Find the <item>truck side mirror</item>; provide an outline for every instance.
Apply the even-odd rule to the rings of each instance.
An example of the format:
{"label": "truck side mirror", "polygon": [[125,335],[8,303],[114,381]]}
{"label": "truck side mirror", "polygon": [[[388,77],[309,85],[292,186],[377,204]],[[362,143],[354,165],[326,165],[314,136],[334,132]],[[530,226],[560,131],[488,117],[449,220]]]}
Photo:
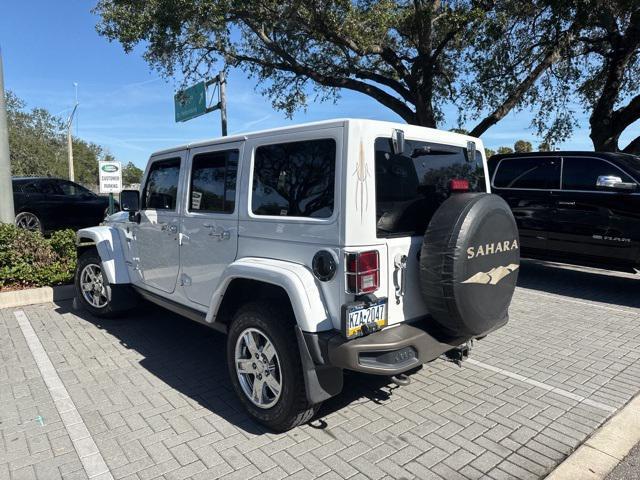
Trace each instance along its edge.
{"label": "truck side mirror", "polygon": [[135,212],[139,211],[140,207],[140,203],[139,192],[136,190],[122,190],[120,193],[120,197],[119,201],[121,210],[129,212]]}
{"label": "truck side mirror", "polygon": [[637,184],[630,182],[622,182],[621,178],[617,176],[607,175],[601,175],[597,179],[596,187],[601,188],[609,188],[617,190],[626,190],[624,191],[634,190],[637,188]]}

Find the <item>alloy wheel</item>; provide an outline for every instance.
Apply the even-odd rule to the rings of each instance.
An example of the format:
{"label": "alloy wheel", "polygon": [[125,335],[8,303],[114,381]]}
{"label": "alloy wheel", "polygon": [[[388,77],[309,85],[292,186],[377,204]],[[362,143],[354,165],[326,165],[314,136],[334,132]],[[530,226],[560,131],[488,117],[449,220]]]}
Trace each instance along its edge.
{"label": "alloy wheel", "polygon": [[80,276],[80,285],[82,294],[85,300],[92,306],[96,308],[103,308],[107,306],[108,302],[107,292],[102,273],[102,269],[100,265],[94,264],[87,264],[82,270]]}
{"label": "alloy wheel", "polygon": [[41,225],[40,221],[36,215],[32,213],[28,212],[22,212],[17,215],[15,222],[16,226],[30,231],[41,231]]}
{"label": "alloy wheel", "polygon": [[238,337],[235,348],[235,368],[242,391],[253,404],[260,408],[267,409],[276,404],[280,397],[282,389],[282,376],[279,357],[273,343],[264,333],[255,328],[246,328]]}

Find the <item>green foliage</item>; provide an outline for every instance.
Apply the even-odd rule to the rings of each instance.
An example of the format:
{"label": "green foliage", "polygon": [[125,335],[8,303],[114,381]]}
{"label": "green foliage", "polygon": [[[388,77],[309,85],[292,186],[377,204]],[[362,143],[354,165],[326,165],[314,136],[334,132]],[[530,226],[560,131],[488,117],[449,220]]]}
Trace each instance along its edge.
{"label": "green foliage", "polygon": [[531,142],[523,140],[517,140],[514,144],[514,151],[518,153],[522,153],[531,152],[533,149]]}
{"label": "green foliage", "polygon": [[548,152],[553,150],[551,145],[549,143],[545,142],[541,142],[538,147],[538,151],[544,152]]}
{"label": "green foliage", "polygon": [[141,183],[143,171],[131,162],[130,162],[124,166],[122,170],[122,176],[123,185],[126,186],[133,184],[137,184]]}
{"label": "green foliage", "polygon": [[513,149],[509,147],[503,146],[502,146],[497,149],[497,153],[500,154],[508,154],[513,153]]}
{"label": "green foliage", "polygon": [[[263,93],[270,97],[274,106],[291,116],[296,109],[305,108],[310,99],[336,100],[344,87],[370,96],[411,124],[435,127],[443,120],[445,104],[472,105],[477,102],[473,92],[477,83],[484,82],[482,90],[492,93],[490,100],[478,102],[481,108],[468,110],[480,113],[503,103],[532,65],[524,62],[502,82],[494,70],[501,60],[497,51],[492,62],[475,64],[468,59],[479,58],[478,46],[490,51],[496,36],[515,30],[528,36],[531,20],[540,10],[529,1],[517,0],[478,1],[474,0],[291,0],[201,0],[179,1],[153,0],[99,0],[94,10],[99,16],[98,32],[110,40],[119,41],[128,53],[140,44],[146,49],[144,55],[149,64],[169,77],[179,73],[188,81],[211,75],[224,65],[237,67],[257,79]],[[525,92],[516,92],[517,100],[505,112],[519,104]],[[529,48],[522,56],[538,54],[542,49]],[[532,46],[544,35],[531,39]],[[522,52],[514,52],[512,57],[518,57]],[[552,27],[545,33],[556,33]],[[473,97],[465,104],[465,97]]]}
{"label": "green foliage", "polygon": [[488,159],[492,156],[496,154],[496,151],[493,150],[488,148],[485,148],[485,157]]}
{"label": "green foliage", "polygon": [[[6,93],[11,165],[12,174],[16,176],[54,176],[68,179],[68,156],[66,136],[62,119],[41,108],[27,110],[25,103],[9,90]],[[100,146],[77,138],[73,138],[74,169],[76,182],[92,185],[98,184],[98,161],[107,155]]]}
{"label": "green foliage", "polygon": [[55,232],[48,240],[39,233],[17,228],[13,225],[5,224],[0,224],[0,289],[7,288],[19,288],[60,285],[72,282],[76,264],[75,233],[71,230],[63,230]]}

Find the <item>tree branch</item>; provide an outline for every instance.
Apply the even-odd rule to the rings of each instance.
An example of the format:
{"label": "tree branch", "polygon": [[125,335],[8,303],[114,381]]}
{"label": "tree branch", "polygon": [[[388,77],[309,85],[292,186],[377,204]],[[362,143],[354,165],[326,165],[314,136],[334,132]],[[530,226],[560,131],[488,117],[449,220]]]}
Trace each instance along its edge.
{"label": "tree branch", "polygon": [[630,101],[628,105],[615,111],[613,115],[613,122],[616,128],[621,132],[631,124],[640,118],[640,93]]}
{"label": "tree branch", "polygon": [[503,118],[515,107],[522,97],[538,79],[542,74],[546,70],[557,60],[559,50],[558,46],[547,53],[542,60],[516,87],[507,97],[504,102],[489,115],[477,124],[471,131],[469,135],[478,137],[484,133],[484,132]]}
{"label": "tree branch", "polygon": [[262,66],[271,67],[277,66],[278,69],[291,72],[299,76],[306,77],[324,86],[338,88],[345,88],[363,93],[373,98],[399,115],[408,123],[413,123],[415,119],[415,114],[405,103],[381,89],[370,84],[347,77],[342,77],[331,75],[325,75],[306,65],[302,64],[267,35],[264,30],[245,19],[245,24],[255,33],[266,48],[283,61],[275,64],[257,58],[253,58],[254,63]]}
{"label": "tree branch", "polygon": [[640,136],[638,136],[627,145],[622,151],[623,153],[627,153],[631,154],[640,155]]}

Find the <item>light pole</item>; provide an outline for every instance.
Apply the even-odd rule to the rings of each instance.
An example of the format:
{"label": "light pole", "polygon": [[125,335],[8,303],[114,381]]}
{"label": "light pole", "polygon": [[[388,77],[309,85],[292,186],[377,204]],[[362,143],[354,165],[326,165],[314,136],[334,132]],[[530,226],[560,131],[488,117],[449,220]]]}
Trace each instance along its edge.
{"label": "light pole", "polygon": [[6,113],[6,102],[4,88],[2,56],[2,52],[0,46],[0,223],[14,223],[15,219],[10,161],[8,137],[8,127]]}
{"label": "light pole", "polygon": [[74,115],[79,104],[78,104],[76,99],[76,103],[69,117],[68,118],[66,126],[67,132],[68,162],[69,180],[74,181],[74,170],[73,159],[72,136],[72,127]]}

